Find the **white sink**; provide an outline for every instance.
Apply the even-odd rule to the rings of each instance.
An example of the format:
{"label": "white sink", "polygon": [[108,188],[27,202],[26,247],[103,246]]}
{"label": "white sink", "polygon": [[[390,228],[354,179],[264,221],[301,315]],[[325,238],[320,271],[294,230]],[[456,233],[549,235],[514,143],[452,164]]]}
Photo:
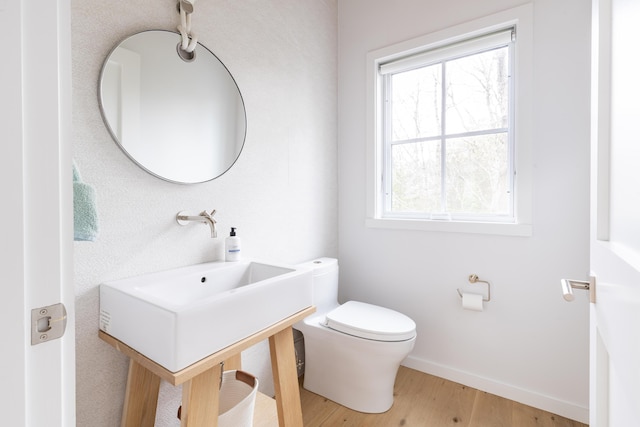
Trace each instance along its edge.
{"label": "white sink", "polygon": [[309,270],[250,261],[234,262],[209,262],[100,284],[100,329],[121,341],[172,372],[178,371],[209,355],[272,325],[312,305],[312,276]]}

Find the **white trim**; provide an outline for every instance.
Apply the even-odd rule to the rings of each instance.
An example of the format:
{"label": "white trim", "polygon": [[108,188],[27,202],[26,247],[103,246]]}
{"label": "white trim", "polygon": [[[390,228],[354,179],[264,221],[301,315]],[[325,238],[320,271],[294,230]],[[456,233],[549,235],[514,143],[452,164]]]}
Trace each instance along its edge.
{"label": "white trim", "polygon": [[[3,236],[3,298],[2,323],[6,326],[2,358],[4,366],[0,396],[3,425],[27,427],[43,426],[62,427],[75,425],[75,335],[74,312],[75,290],[73,279],[72,229],[73,225],[71,153],[71,73],[70,0],[37,1],[19,0],[0,4],[0,24],[14,37],[15,44],[6,53],[6,62],[0,72],[3,103],[0,107],[3,133],[7,143],[3,146],[2,173],[3,200],[7,208],[3,210],[2,219],[6,232]],[[31,309],[53,304],[63,302],[68,314],[66,332],[63,338],[31,346]]]}
{"label": "white trim", "polygon": [[584,423],[588,423],[589,417],[589,408],[570,402],[562,400],[513,385],[494,380],[419,358],[408,356],[402,363],[402,365],[419,371],[455,382],[511,400]]}
{"label": "white trim", "polygon": [[[515,235],[531,235],[532,213],[532,154],[533,116],[532,112],[533,54],[533,4],[524,5],[377,50],[368,53],[366,72],[367,89],[366,172],[366,224],[370,227],[481,233]],[[511,26],[516,26],[518,32],[515,56],[517,74],[515,84],[515,168],[516,172],[515,185],[514,213],[518,224],[473,223],[472,227],[463,222],[452,222],[445,226],[443,222],[425,220],[381,219],[382,205],[382,170],[378,160],[382,154],[381,127],[381,113],[378,101],[382,93],[382,80],[378,75],[379,66],[384,63],[423,51],[426,46],[435,46],[444,41],[448,44],[502,29]]]}
{"label": "white trim", "polygon": [[74,312],[75,290],[73,275],[72,237],[73,233],[71,136],[71,49],[70,0],[59,0],[40,2],[22,0],[23,17],[22,42],[23,80],[22,96],[23,104],[23,154],[25,242],[25,286],[26,300],[25,315],[30,321],[31,309],[61,302],[67,307],[67,323],[65,335],[60,339],[33,346],[27,348],[27,426],[75,426],[75,335]]}
{"label": "white trim", "polygon": [[610,96],[611,88],[611,34],[612,16],[610,0],[593,0],[592,5],[591,76],[591,157],[592,172],[590,185],[592,189],[593,204],[594,210],[590,213],[597,220],[591,225],[596,228],[590,231],[599,241],[608,241],[610,237],[610,170],[611,155],[609,142],[611,133],[611,100]]}
{"label": "white trim", "polygon": [[484,234],[527,237],[532,235],[532,226],[528,224],[497,223],[481,222],[446,221],[430,220],[397,219],[366,218],[366,226],[370,228],[374,228],[404,230],[415,230],[441,232],[454,232],[461,233]]}
{"label": "white trim", "polygon": [[0,187],[4,209],[0,210],[0,219],[3,229],[2,235],[3,255],[0,262],[3,283],[2,290],[3,308],[0,312],[0,323],[6,326],[3,332],[2,364],[4,368],[0,377],[2,386],[0,393],[0,412],[2,416],[2,424],[10,426],[25,426],[27,414],[27,394],[25,380],[27,370],[26,359],[27,345],[25,333],[29,326],[24,315],[24,308],[26,304],[24,288],[25,275],[24,266],[25,260],[23,234],[24,236],[23,152],[22,105],[21,92],[23,84],[22,77],[22,52],[20,48],[21,22],[21,2],[7,1],[0,4],[0,25],[6,33],[15,36],[12,40],[12,48],[5,50],[3,57],[3,64],[0,68],[0,128],[3,134],[2,156],[0,158]]}

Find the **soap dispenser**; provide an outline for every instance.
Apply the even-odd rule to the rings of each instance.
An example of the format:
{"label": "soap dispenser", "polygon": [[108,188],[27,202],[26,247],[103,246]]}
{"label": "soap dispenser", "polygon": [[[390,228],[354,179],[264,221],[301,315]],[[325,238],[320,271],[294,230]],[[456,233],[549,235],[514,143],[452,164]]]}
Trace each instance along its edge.
{"label": "soap dispenser", "polygon": [[236,236],[236,228],[232,226],[230,234],[225,240],[225,261],[239,261],[241,256],[241,242],[240,237]]}

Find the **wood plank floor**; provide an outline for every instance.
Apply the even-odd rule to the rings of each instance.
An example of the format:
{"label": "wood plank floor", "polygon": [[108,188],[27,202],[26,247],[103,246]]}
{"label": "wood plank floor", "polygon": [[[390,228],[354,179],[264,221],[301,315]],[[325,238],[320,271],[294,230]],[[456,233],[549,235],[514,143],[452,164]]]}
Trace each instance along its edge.
{"label": "wood plank floor", "polygon": [[484,392],[401,366],[396,380],[394,406],[384,414],[365,414],[347,409],[325,398],[301,388],[301,400],[305,427],[356,427],[392,427],[396,426],[413,427],[442,427],[446,426],[467,427],[583,427],[587,425],[572,420],[521,404]]}

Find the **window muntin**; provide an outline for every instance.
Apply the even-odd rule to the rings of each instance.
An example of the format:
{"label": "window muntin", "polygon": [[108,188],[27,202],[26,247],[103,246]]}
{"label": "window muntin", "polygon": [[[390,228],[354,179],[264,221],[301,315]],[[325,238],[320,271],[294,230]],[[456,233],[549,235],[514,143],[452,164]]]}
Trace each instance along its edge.
{"label": "window muntin", "polygon": [[468,220],[491,222],[514,222],[513,111],[513,28],[396,60],[379,66],[383,81],[383,196],[382,218],[398,218]]}

